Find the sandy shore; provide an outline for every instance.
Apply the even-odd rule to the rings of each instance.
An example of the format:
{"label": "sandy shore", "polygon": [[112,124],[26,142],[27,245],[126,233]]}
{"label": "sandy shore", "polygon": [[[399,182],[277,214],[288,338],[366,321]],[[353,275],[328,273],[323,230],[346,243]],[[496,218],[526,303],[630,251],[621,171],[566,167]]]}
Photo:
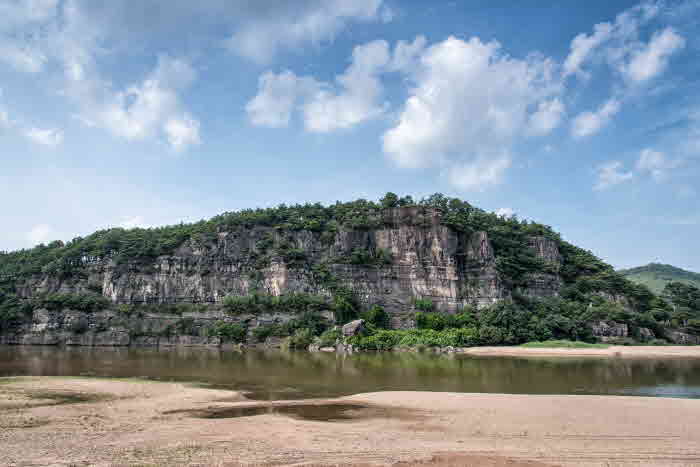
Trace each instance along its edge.
{"label": "sandy shore", "polygon": [[0,379],[0,465],[14,466],[215,465],[225,466],[258,465],[370,466],[374,465],[411,466],[540,467],[556,465],[627,466],[671,465],[678,466],[700,465],[700,400],[610,396],[557,396],[441,393],[437,392],[386,392],[363,394],[331,400],[280,401],[273,404],[248,400],[238,393],[173,383],[79,378],[32,378]]}
{"label": "sandy shore", "polygon": [[607,348],[536,348],[514,347],[475,347],[464,349],[463,353],[475,355],[512,356],[578,356],[623,357],[632,357],[636,358],[649,357],[657,358],[664,357],[700,358],[700,346],[611,346]]}

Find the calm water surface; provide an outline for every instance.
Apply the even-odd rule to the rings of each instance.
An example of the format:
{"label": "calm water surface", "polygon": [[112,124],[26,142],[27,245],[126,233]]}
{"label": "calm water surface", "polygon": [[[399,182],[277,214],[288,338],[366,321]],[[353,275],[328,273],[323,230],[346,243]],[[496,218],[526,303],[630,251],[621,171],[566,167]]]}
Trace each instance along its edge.
{"label": "calm water surface", "polygon": [[19,346],[0,346],[0,376],[44,375],[61,376],[139,377],[172,381],[190,381],[218,387],[247,391],[249,397],[257,399],[288,399],[314,397],[329,397],[374,391],[399,390],[535,394],[594,394],[700,398],[700,359],[542,358],[488,357],[402,353],[364,353],[352,355],[301,352],[261,351],[240,352],[204,349],[68,348]]}

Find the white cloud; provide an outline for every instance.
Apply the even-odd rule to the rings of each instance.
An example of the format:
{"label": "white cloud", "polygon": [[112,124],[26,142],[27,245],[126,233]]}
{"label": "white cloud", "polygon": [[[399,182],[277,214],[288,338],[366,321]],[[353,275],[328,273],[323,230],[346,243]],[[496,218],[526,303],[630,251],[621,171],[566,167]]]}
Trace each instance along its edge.
{"label": "white cloud", "polygon": [[63,131],[59,129],[50,129],[30,128],[24,131],[24,135],[33,142],[39,144],[46,146],[55,147],[59,145],[63,142]]}
{"label": "white cloud", "polygon": [[139,215],[135,215],[137,216],[125,217],[120,221],[119,226],[125,229],[131,229],[139,227],[145,228],[148,227],[145,223],[144,218]]}
{"label": "white cloud", "polygon": [[565,77],[575,73],[582,73],[581,66],[595,49],[610,38],[613,28],[610,23],[595,24],[593,33],[589,35],[582,33],[578,35],[572,40],[570,53],[567,57],[563,65]]}
{"label": "white cloud", "polygon": [[413,42],[398,41],[395,47],[393,56],[390,64],[389,65],[389,69],[393,71],[402,71],[410,73],[417,69],[418,62],[425,49],[427,42],[425,37],[421,35],[416,37]]}
{"label": "white cloud", "polygon": [[632,53],[631,58],[628,64],[623,65],[621,70],[628,79],[634,82],[641,82],[649,80],[663,72],[667,67],[670,56],[685,46],[685,40],[671,28],[667,28],[660,32],[656,32],[647,45]]}
{"label": "white cloud", "polygon": [[7,129],[11,127],[12,123],[9,116],[8,112],[2,109],[0,109],[0,129]]}
{"label": "white cloud", "polygon": [[200,144],[199,128],[200,126],[199,122],[188,115],[184,115],[180,117],[173,117],[167,120],[164,129],[170,144],[176,151],[180,151],[192,145]]}
{"label": "white cloud", "polygon": [[587,111],[580,114],[573,120],[571,128],[572,135],[576,138],[583,138],[596,133],[602,128],[608,124],[611,119],[620,109],[620,101],[612,97],[602,105],[598,110],[593,112]]}
{"label": "white cloud", "polygon": [[678,167],[681,163],[676,160],[668,160],[664,153],[649,148],[645,148],[640,152],[640,156],[636,164],[637,171],[648,172],[656,182],[663,181],[668,175],[668,171]]}
{"label": "white cloud", "polygon": [[48,60],[47,56],[40,50],[29,45],[23,45],[15,42],[7,41],[0,43],[0,60],[4,61],[17,70],[26,72],[35,73],[41,71]]}
{"label": "white cloud", "polygon": [[270,16],[251,20],[242,25],[226,42],[229,49],[242,56],[259,63],[269,63],[279,51],[284,49],[293,50],[310,43],[316,45],[326,41],[331,41],[352,22],[389,21],[392,15],[386,7],[382,8],[382,0],[325,0],[321,2],[296,2],[290,3],[290,9],[275,9]]}
{"label": "white cloud", "polygon": [[501,217],[505,217],[508,218],[514,215],[516,213],[515,212],[512,208],[508,207],[502,207],[504,208],[500,208],[495,211],[495,214]]}
{"label": "white cloud", "polygon": [[577,75],[587,78],[588,74],[582,66],[591,62],[620,62],[639,44],[637,39],[640,27],[647,23],[660,13],[660,6],[657,2],[646,1],[619,14],[613,23],[607,22],[600,23],[595,25],[591,34],[581,33],[572,40],[570,47],[570,52],[564,62],[563,67],[564,76]]}
{"label": "white cloud", "polygon": [[[399,167],[416,168],[435,166],[447,167],[449,180],[460,189],[478,190],[501,181],[503,173],[511,165],[510,148],[515,138],[526,133],[531,107],[544,108],[538,104],[559,91],[558,84],[552,75],[553,64],[549,60],[533,55],[524,60],[514,59],[501,53],[497,42],[482,43],[477,37],[466,41],[451,37],[444,41],[433,45],[425,50],[412,74],[416,84],[405,103],[396,125],[383,134],[383,150]],[[554,119],[538,118],[543,123],[551,124]]]}
{"label": "white cloud", "polygon": [[448,174],[448,179],[452,185],[462,190],[469,191],[482,191],[490,186],[501,184],[505,172],[511,165],[511,158],[507,153],[500,156],[486,157],[478,157],[474,160],[467,162],[456,162],[450,166]]}
{"label": "white cloud", "polygon": [[597,171],[597,175],[598,179],[596,184],[594,186],[594,190],[601,191],[630,180],[635,176],[631,171],[624,171],[623,164],[619,161],[610,161],[600,166]]}
{"label": "white cloud", "polygon": [[530,116],[529,131],[535,135],[543,135],[547,134],[557,127],[558,127],[564,115],[565,111],[564,105],[559,98],[555,98],[548,101],[542,101],[538,104],[537,111]]}
{"label": "white cloud", "polygon": [[45,243],[50,240],[53,230],[49,225],[45,224],[40,224],[33,227],[27,234],[27,239],[30,246],[34,246],[41,243]]}
{"label": "white cloud", "polygon": [[0,5],[0,55],[0,60],[20,71],[35,73],[41,71],[48,60],[46,53],[47,44],[45,32],[42,28],[47,20],[54,18],[57,14],[58,0],[1,0]]}
{"label": "white cloud", "polygon": [[288,125],[293,111],[298,108],[303,114],[306,131],[325,132],[347,128],[376,117],[384,111],[384,106],[379,102],[384,89],[378,75],[386,68],[390,58],[388,44],[384,41],[376,41],[355,47],[353,51],[352,62],[343,74],[336,77],[337,84],[320,82],[312,77],[300,77],[290,71],[284,71],[278,74],[267,72],[260,77],[257,95],[249,101],[246,107],[251,123],[258,126],[283,127]]}
{"label": "white cloud", "polygon": [[179,151],[199,142],[199,122],[184,110],[178,93],[188,87],[196,78],[196,72],[187,61],[161,56],[155,69],[141,83],[130,86],[122,91],[113,91],[108,84],[100,81],[98,77],[84,75],[84,71],[72,74],[69,95],[75,99],[81,107],[79,119],[89,125],[103,128],[117,136],[132,141],[141,141],[163,135],[174,149]]}
{"label": "white cloud", "polygon": [[378,76],[388,63],[390,58],[389,49],[386,41],[378,40],[357,47],[353,50],[352,63],[344,73],[336,78],[339,90],[334,90],[326,86],[320,86],[316,92],[309,99],[304,106],[305,125],[308,130],[314,132],[326,132],[338,129],[348,128],[357,124],[375,117],[382,113],[384,108],[379,101],[383,91],[383,87]]}
{"label": "white cloud", "polygon": [[248,102],[246,108],[250,120],[253,125],[279,128],[288,126],[292,112],[295,108],[299,99],[311,95],[318,85],[315,79],[308,77],[299,77],[294,73],[288,70],[278,74],[267,72],[260,76],[258,84],[258,94]]}

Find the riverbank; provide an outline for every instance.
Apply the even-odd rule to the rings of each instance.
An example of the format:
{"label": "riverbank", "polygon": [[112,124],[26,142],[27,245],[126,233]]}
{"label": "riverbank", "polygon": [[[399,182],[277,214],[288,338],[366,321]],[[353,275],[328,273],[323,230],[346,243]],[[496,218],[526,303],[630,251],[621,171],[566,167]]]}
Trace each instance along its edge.
{"label": "riverbank", "polygon": [[312,465],[477,466],[542,467],[556,465],[696,465],[700,460],[700,434],[696,430],[700,412],[700,400],[612,396],[565,396],[399,392],[366,393],[343,398],[265,402],[246,399],[241,393],[174,383],[114,379],[25,377],[0,379],[0,450],[3,454],[2,465],[101,465]]}
{"label": "riverbank", "polygon": [[606,348],[581,348],[511,347],[477,347],[458,349],[458,353],[483,356],[551,356],[559,357],[579,357],[588,356],[611,357],[646,358],[672,357],[689,358],[700,358],[700,346],[616,346],[612,345]]}

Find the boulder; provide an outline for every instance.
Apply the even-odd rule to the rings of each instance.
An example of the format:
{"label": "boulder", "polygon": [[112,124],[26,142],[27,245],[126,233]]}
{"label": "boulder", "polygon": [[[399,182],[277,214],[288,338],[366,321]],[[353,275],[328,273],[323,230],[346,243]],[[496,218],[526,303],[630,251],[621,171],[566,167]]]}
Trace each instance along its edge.
{"label": "boulder", "polygon": [[349,337],[357,335],[362,333],[365,329],[364,324],[365,321],[362,319],[354,320],[342,326],[342,332],[345,337]]}

